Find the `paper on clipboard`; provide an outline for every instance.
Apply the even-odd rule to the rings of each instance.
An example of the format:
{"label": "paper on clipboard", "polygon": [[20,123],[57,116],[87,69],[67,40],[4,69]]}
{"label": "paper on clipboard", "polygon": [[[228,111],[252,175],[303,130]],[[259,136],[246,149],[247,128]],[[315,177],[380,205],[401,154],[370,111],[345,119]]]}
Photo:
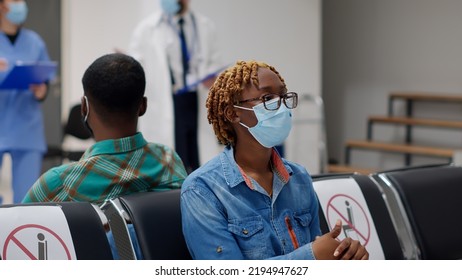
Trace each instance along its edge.
{"label": "paper on clipboard", "polygon": [[9,72],[5,78],[0,84],[0,89],[28,89],[31,84],[40,84],[46,82],[52,78],[56,72],[57,68],[57,63],[52,61],[43,61],[39,62],[17,62],[10,72]]}
{"label": "paper on clipboard", "polygon": [[176,94],[183,94],[189,92],[190,90],[195,88],[202,83],[207,80],[216,76],[217,76],[224,70],[229,66],[227,65],[223,67],[222,67],[215,71],[210,73],[204,77],[201,78],[194,82],[189,84],[182,88],[177,91],[176,90]]}

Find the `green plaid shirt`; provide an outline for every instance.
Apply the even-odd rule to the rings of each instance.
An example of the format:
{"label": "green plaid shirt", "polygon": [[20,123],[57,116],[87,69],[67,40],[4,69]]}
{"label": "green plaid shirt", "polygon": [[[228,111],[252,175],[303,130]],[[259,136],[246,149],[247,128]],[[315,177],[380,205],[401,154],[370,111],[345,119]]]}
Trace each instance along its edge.
{"label": "green plaid shirt", "polygon": [[114,140],[106,140],[98,142],[88,149],[79,161],[52,168],[40,177],[32,187],[24,199],[22,203],[33,202],[86,201],[101,203],[105,200],[136,192],[157,191],[179,188],[187,175],[182,162],[178,155],[170,148],[164,145],[147,142],[140,132],[139,133],[133,136]]}

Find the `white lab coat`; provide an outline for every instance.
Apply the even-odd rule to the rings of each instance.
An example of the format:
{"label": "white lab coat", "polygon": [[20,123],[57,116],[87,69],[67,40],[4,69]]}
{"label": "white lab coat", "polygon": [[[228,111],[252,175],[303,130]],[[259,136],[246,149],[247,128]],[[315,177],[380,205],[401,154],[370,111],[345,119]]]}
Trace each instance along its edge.
{"label": "white lab coat", "polygon": [[[171,80],[169,70],[167,54],[167,48],[174,46],[178,37],[165,22],[162,11],[158,11],[138,24],[133,34],[129,48],[129,54],[139,61],[145,70],[146,80],[146,94],[148,106],[146,114],[139,119],[139,129],[148,141],[161,143],[174,148],[174,121]],[[193,11],[197,29],[199,46],[197,51],[200,58],[198,65],[199,76],[203,77],[223,66],[219,59],[215,28],[214,24],[207,18]],[[205,103],[207,92],[204,88],[199,88],[199,149],[201,164],[217,153],[219,148],[211,126],[207,123]]]}

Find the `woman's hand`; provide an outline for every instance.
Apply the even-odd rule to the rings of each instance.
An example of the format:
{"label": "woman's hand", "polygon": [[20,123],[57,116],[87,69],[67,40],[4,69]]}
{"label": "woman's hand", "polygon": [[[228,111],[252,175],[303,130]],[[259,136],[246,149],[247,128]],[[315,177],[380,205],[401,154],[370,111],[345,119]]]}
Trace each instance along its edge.
{"label": "woman's hand", "polygon": [[360,244],[359,240],[354,240],[348,237],[344,239],[340,242],[335,239],[340,235],[342,228],[342,224],[340,220],[338,220],[333,229],[328,233],[316,238],[313,244],[313,251],[315,255],[316,259],[329,260],[366,260],[369,258],[369,254],[364,246]]}
{"label": "woman's hand", "polygon": [[369,259],[369,254],[366,249],[365,246],[361,245],[359,241],[357,240],[352,239],[348,237],[341,241],[341,242],[334,253],[334,257],[335,256],[342,260],[365,260]]}
{"label": "woman's hand", "polygon": [[[340,242],[334,253],[335,257],[341,260],[366,260],[369,258],[369,254],[364,246],[360,244],[360,242],[349,237],[347,237]],[[341,232],[341,222],[342,221],[338,220],[335,227],[337,229],[337,225]]]}
{"label": "woman's hand", "polygon": [[313,252],[317,260],[334,260],[339,258],[334,255],[335,250],[337,249],[340,244],[336,239],[341,232],[341,223],[342,222],[338,221],[334,228],[329,232],[321,236],[316,237],[312,245]]}

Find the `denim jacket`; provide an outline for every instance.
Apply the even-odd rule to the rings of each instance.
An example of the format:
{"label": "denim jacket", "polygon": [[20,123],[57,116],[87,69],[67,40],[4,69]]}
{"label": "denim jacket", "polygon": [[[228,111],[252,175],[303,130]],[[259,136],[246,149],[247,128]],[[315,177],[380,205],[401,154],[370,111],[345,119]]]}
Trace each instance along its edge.
{"label": "denim jacket", "polygon": [[246,175],[237,164],[234,159],[233,147],[226,147],[223,152],[188,176],[182,185],[181,204],[183,231],[188,247],[194,259],[315,259],[312,249],[312,242],[316,236],[321,235],[318,213],[318,201],[312,186],[311,178],[304,167],[281,158],[274,149],[272,154],[273,180],[273,195],[269,196],[265,190],[254,180]]}

